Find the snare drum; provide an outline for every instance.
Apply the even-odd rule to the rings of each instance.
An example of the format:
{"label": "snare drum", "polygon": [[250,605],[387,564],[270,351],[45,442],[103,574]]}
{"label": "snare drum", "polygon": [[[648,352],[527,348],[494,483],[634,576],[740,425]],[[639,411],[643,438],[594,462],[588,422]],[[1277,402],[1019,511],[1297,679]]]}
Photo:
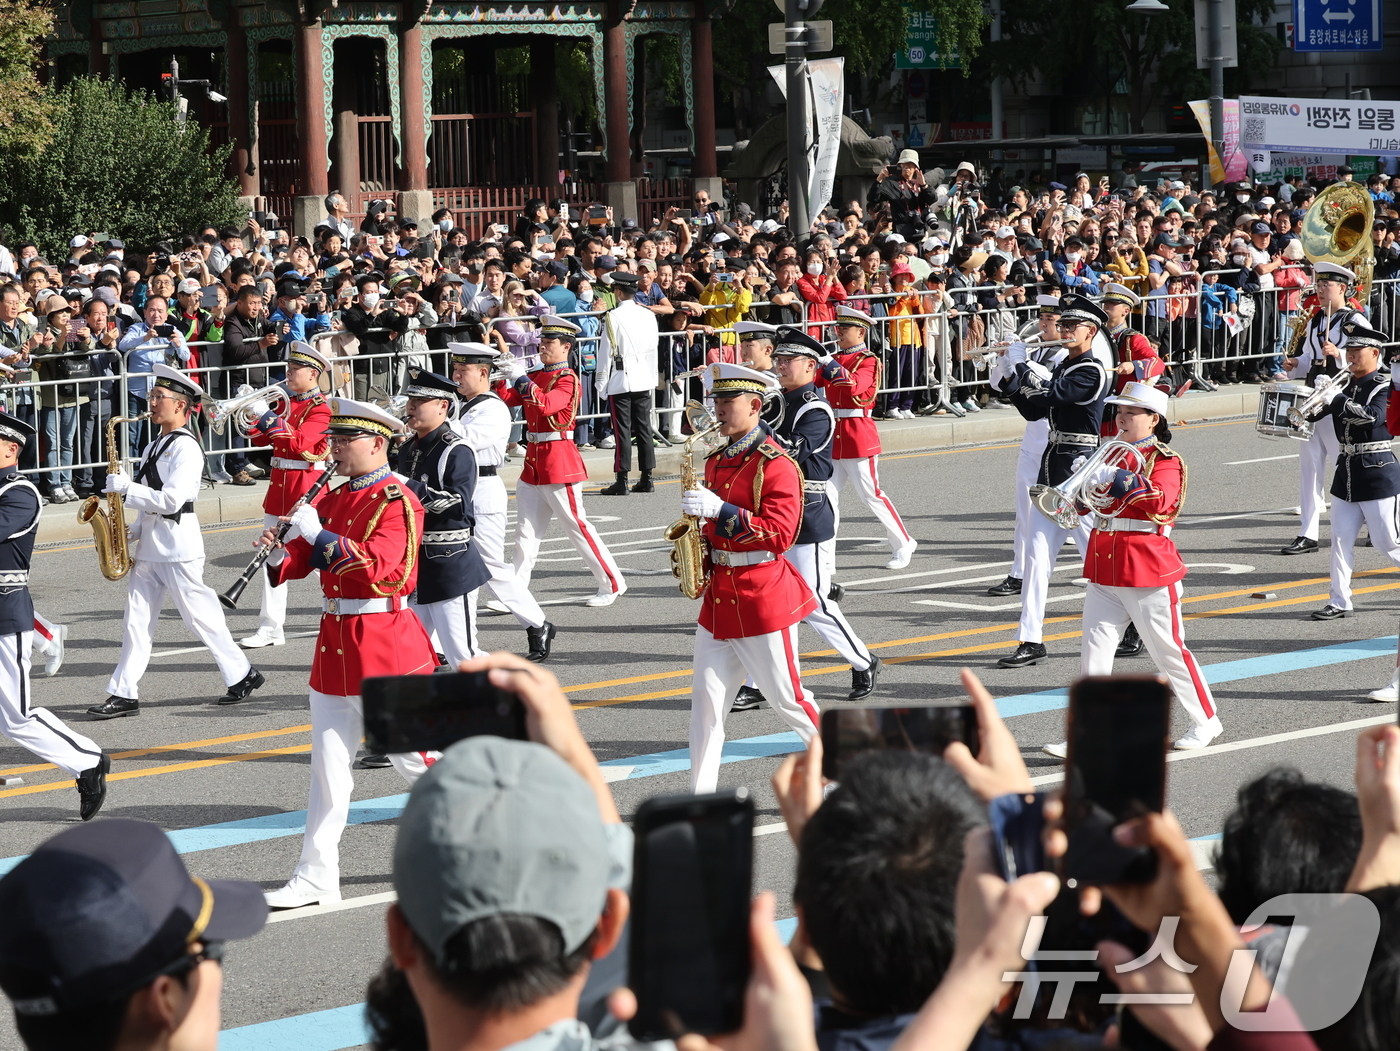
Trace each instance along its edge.
{"label": "snare drum", "polygon": [[1257,432],[1268,438],[1290,437],[1300,440],[1307,440],[1312,434],[1313,426],[1312,422],[1305,422],[1300,426],[1293,425],[1288,416],[1289,410],[1295,407],[1312,392],[1312,388],[1304,382],[1291,381],[1287,382],[1268,382],[1260,384],[1260,392],[1256,425]]}

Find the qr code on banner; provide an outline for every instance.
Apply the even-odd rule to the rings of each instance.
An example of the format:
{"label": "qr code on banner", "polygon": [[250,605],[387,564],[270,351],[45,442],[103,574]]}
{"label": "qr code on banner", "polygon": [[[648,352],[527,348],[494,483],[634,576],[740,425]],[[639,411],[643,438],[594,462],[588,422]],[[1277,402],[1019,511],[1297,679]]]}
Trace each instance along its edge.
{"label": "qr code on banner", "polygon": [[1245,120],[1243,142],[1248,143],[1254,143],[1264,141],[1266,122],[1263,118],[1250,118]]}

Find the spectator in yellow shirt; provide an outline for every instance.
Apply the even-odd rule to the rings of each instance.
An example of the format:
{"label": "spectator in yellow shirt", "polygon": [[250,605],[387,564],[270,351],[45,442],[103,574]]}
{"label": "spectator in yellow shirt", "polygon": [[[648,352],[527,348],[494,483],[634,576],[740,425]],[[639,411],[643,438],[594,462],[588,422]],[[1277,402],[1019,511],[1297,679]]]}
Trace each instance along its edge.
{"label": "spectator in yellow shirt", "polygon": [[737,341],[732,329],[733,323],[746,317],[752,305],[752,294],[745,269],[726,270],[726,260],[720,255],[712,261],[708,282],[698,296],[699,301],[705,308],[705,323],[720,331],[721,344],[737,346]]}

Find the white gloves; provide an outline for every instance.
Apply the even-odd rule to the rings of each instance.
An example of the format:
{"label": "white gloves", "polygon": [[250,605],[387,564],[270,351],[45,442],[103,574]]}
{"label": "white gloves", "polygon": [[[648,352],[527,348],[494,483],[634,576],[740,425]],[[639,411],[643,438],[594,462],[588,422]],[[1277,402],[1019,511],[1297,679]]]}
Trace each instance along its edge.
{"label": "white gloves", "polygon": [[259,420],[271,411],[269,403],[264,399],[259,399],[248,406],[248,411]]}
{"label": "white gloves", "polygon": [[526,369],[524,363],[521,359],[512,357],[505,365],[505,374],[507,379],[507,383],[511,385],[515,384],[518,380],[526,375]]}
{"label": "white gloves", "polygon": [[1071,464],[1071,472],[1073,473],[1078,472],[1083,465],[1088,462],[1088,456],[1081,454],[1074,459]]}
{"label": "white gloves", "polygon": [[1095,486],[1104,486],[1109,484],[1115,480],[1118,474],[1119,469],[1110,465],[1104,464],[1095,469],[1090,477],[1090,483]]}
{"label": "white gloves", "polygon": [[131,483],[131,477],[124,472],[107,474],[103,493],[115,493],[121,495],[127,492]]}
{"label": "white gloves", "polygon": [[295,510],[290,516],[289,521],[290,527],[283,542],[289,542],[299,536],[312,542],[322,529],[321,522],[315,508],[309,505],[305,505]]}
{"label": "white gloves", "polygon": [[688,490],[683,493],[681,504],[682,513],[700,518],[715,518],[720,514],[724,501],[715,493],[702,487],[694,490]]}

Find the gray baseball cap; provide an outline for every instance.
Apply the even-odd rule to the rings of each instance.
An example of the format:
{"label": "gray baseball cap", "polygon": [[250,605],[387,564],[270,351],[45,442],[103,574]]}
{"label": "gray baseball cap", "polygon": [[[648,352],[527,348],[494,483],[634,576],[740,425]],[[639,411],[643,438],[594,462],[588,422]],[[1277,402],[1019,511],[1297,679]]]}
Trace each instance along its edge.
{"label": "gray baseball cap", "polygon": [[456,743],[416,782],[401,818],[394,852],[393,881],[400,907],[413,930],[440,962],[448,941],[467,924],[490,915],[523,914],[551,921],[562,931],[566,952],[574,952],[596,928],[606,903],[610,862],[606,833],[593,792],[583,778],[552,750],[535,743],[479,735]]}

